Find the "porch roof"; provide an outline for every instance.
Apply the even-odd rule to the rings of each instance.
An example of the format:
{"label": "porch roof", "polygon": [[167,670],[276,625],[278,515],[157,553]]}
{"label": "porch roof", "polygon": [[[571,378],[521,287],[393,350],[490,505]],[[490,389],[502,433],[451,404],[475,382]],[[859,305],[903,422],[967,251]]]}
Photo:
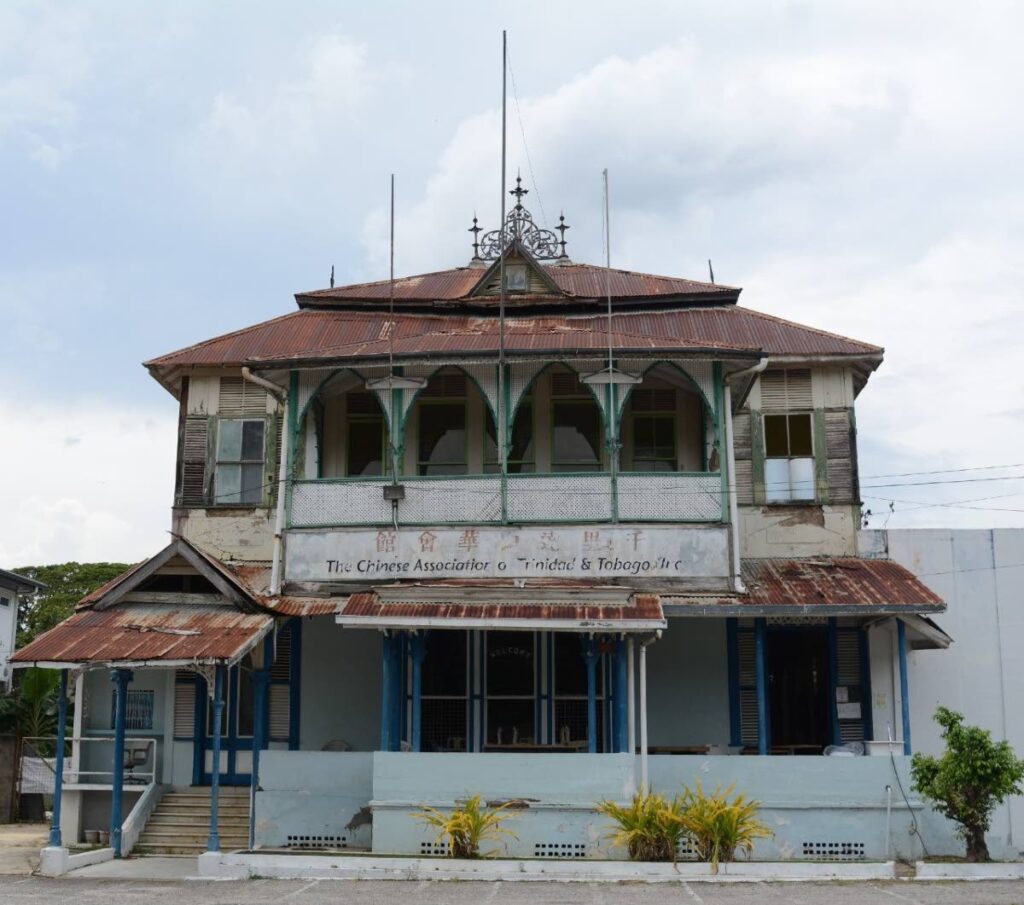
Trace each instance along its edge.
{"label": "porch roof", "polygon": [[742,564],[742,575],[746,593],[733,595],[719,594],[666,596],[662,598],[667,615],[687,616],[829,615],[829,616],[939,613],[946,609],[945,602],[905,567],[889,560],[848,557],[818,557],[805,559],[783,558],[745,559]]}
{"label": "porch roof", "polygon": [[375,591],[352,594],[336,617],[337,623],[346,627],[407,629],[426,628],[455,629],[541,629],[571,632],[634,632],[655,631],[667,626],[659,597],[654,594],[640,593],[620,595],[614,600],[601,600],[602,594],[595,594],[599,602],[574,599],[570,596],[554,597],[539,591],[528,601],[514,588],[492,588],[486,599],[451,588],[447,599],[394,599]]}
{"label": "porch roof", "polygon": [[110,666],[140,667],[154,664],[164,667],[237,662],[271,630],[275,621],[272,615],[242,612],[232,606],[185,605],[174,607],[163,604],[126,603],[109,609],[81,609],[66,620],[38,637],[12,656],[11,663],[14,667],[44,666],[56,668]]}

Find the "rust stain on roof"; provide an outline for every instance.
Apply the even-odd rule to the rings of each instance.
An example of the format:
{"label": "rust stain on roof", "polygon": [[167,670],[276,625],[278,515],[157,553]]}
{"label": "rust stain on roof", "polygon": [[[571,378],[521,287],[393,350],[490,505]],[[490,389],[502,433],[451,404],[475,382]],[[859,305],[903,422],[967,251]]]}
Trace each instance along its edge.
{"label": "rust stain on roof", "polygon": [[183,605],[176,607],[159,604],[122,604],[107,610],[80,610],[15,653],[11,659],[16,663],[52,662],[57,663],[133,663],[171,661],[185,661],[201,663],[231,662],[243,656],[273,625],[273,616],[263,613],[244,613],[230,606]]}

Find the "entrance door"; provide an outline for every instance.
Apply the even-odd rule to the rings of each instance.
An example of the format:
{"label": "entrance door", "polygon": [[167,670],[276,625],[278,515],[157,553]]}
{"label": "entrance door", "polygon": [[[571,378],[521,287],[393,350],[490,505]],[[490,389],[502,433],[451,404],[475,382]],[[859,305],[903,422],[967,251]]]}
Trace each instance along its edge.
{"label": "entrance door", "polygon": [[815,753],[831,743],[830,685],[827,628],[769,628],[767,643],[771,744],[773,751],[780,753]]}
{"label": "entrance door", "polygon": [[[220,783],[224,785],[246,785],[250,784],[253,743],[254,690],[251,677],[252,663],[251,655],[246,655],[242,662],[229,670],[221,728]],[[207,698],[206,724],[203,745],[204,750],[202,784],[209,784],[212,780],[213,749],[213,703]]]}

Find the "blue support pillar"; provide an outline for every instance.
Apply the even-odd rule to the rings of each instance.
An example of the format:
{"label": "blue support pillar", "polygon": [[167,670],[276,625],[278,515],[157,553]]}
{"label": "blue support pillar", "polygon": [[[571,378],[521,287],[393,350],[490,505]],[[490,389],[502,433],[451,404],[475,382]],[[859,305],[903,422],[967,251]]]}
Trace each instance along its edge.
{"label": "blue support pillar", "polygon": [[397,751],[401,750],[401,744],[405,736],[407,710],[406,706],[407,650],[408,646],[407,633],[401,632],[396,635],[392,652],[392,674],[395,679],[393,684],[392,723],[392,750]]}
{"label": "blue support pillar", "polygon": [[121,857],[121,840],[123,817],[124,744],[125,738],[127,694],[127,687],[133,676],[132,670],[119,668],[113,670],[111,678],[115,687],[114,744],[112,770],[112,794],[110,839],[115,859]]}
{"label": "blue support pillar", "polygon": [[61,825],[61,812],[67,709],[68,669],[60,672],[55,772],[55,782],[49,843],[51,847],[62,847]]}
{"label": "blue support pillar", "polygon": [[412,685],[411,696],[411,722],[410,741],[412,750],[416,752],[421,751],[422,741],[422,665],[426,651],[426,635],[422,632],[418,632],[411,637],[410,647],[411,659],[411,679]]}
{"label": "blue support pillar", "polygon": [[218,824],[219,816],[220,759],[226,668],[219,664],[215,669],[213,712],[213,727],[212,744],[210,824],[207,847],[207,851],[214,852],[220,851],[220,845]]}
{"label": "blue support pillar", "polygon": [[589,753],[597,753],[597,665],[598,659],[597,642],[593,637],[583,639],[583,654],[586,663],[587,679],[587,749]]}
{"label": "blue support pillar", "polygon": [[[838,683],[838,634],[837,621],[836,617],[829,617],[827,625],[829,675],[829,709],[832,740],[833,745],[842,745],[842,736],[838,713],[837,689]],[[868,703],[861,705],[866,708]]]}
{"label": "blue support pillar", "polygon": [[769,744],[767,670],[766,631],[767,626],[765,618],[756,618],[755,623],[755,649],[756,681],[758,720],[758,755],[767,755],[769,751]]}
{"label": "blue support pillar", "polygon": [[394,724],[392,713],[394,705],[395,694],[394,689],[399,678],[393,674],[395,659],[393,655],[393,650],[396,640],[393,634],[386,632],[382,636],[382,658],[381,711],[381,739],[380,748],[383,752],[392,750],[392,739]]}
{"label": "blue support pillar", "polygon": [[266,715],[270,677],[270,669],[265,667],[253,671],[251,677],[254,687],[253,749],[252,754],[249,833],[249,848],[253,849],[255,842],[254,834],[255,826],[255,799],[259,786],[260,753],[267,742],[266,735]]}
{"label": "blue support pillar", "polygon": [[628,665],[626,644],[625,640],[620,638],[616,643],[614,659],[614,721],[614,739],[613,750],[617,753],[628,752]]}
{"label": "blue support pillar", "polygon": [[901,698],[901,702],[904,755],[912,754],[909,693],[909,684],[907,652],[906,626],[902,620],[897,619],[897,632]]}

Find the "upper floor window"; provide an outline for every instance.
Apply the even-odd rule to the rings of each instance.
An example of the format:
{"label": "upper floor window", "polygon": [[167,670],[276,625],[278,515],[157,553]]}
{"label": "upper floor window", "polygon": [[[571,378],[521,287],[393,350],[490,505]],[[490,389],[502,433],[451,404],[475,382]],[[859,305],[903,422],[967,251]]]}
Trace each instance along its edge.
{"label": "upper floor window", "polygon": [[458,475],[468,473],[468,455],[466,381],[465,375],[460,373],[442,372],[432,378],[418,399],[418,441],[417,470],[420,475]]}
{"label": "upper floor window", "polygon": [[633,391],[630,397],[630,410],[633,444],[633,471],[676,471],[678,467],[676,424],[676,394],[674,388],[647,388],[639,387]]}
{"label": "upper floor window", "polygon": [[[524,473],[536,471],[533,423],[533,402],[531,397],[525,397],[519,405],[509,439],[509,456],[507,465],[509,473]],[[486,427],[484,439],[484,473],[496,473],[500,471],[500,466],[495,419],[488,408],[486,416]]]}
{"label": "upper floor window", "polygon": [[810,413],[764,415],[766,501],[770,502],[811,501],[815,499],[815,471],[813,448],[812,421]]}
{"label": "upper floor window", "polygon": [[266,423],[265,419],[225,419],[218,422],[214,484],[214,503],[225,505],[260,505],[264,498],[264,466]]}
{"label": "upper floor window", "polygon": [[568,371],[554,371],[551,376],[552,402],[551,466],[553,472],[590,471],[599,471],[601,467],[601,415],[595,400],[587,387],[580,383],[576,374]]}
{"label": "upper floor window", "polygon": [[391,471],[387,428],[383,413],[374,395],[370,392],[352,391],[346,395],[346,475],[351,476],[378,476]]}

